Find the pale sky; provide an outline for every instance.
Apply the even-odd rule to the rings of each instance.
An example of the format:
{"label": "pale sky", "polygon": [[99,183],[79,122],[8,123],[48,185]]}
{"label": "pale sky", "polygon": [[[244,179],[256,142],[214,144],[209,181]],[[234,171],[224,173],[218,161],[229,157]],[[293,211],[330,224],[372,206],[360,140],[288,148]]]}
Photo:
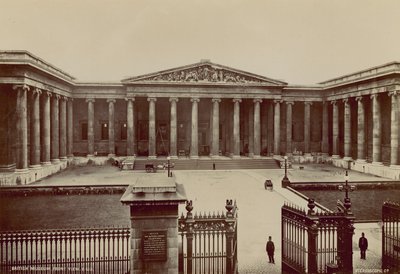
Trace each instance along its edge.
{"label": "pale sky", "polygon": [[24,0],[0,0],[0,50],[22,49],[27,50],[72,75],[80,81],[118,81],[125,78],[196,63],[202,59],[209,59],[213,62],[295,84],[313,84],[349,73],[394,61],[400,61],[400,0],[345,0],[341,1],[329,0],[252,0],[159,0],[109,0]]}

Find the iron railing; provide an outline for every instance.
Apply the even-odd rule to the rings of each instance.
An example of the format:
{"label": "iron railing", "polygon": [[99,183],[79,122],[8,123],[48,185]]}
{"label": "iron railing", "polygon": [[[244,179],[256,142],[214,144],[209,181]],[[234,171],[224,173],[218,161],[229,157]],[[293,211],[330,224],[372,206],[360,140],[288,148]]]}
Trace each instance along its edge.
{"label": "iron railing", "polygon": [[342,212],[314,212],[315,203],[310,198],[308,212],[300,208],[293,205],[284,204],[282,208],[282,270],[291,273],[327,273],[327,264],[337,265],[342,271],[352,271],[352,237],[354,229],[353,224],[354,217],[348,216]]}
{"label": "iron railing", "polygon": [[396,273],[400,272],[400,228],[399,224],[400,220],[400,204],[398,203],[388,201],[383,204],[382,209],[382,223],[383,221],[382,230],[382,269],[390,273]]}
{"label": "iron railing", "polygon": [[193,210],[192,201],[187,202],[186,208],[187,212],[186,217],[182,215],[179,221],[179,233],[180,237],[179,256],[179,273],[237,273],[238,269],[237,260],[237,209],[236,202],[232,203],[232,200],[227,200],[226,207],[226,213],[214,213],[194,214],[194,217],[191,211]]}
{"label": "iron railing", "polygon": [[29,273],[33,272],[48,273],[78,273],[82,272],[101,273],[127,273],[129,270],[130,246],[129,242],[130,234],[130,228],[90,228],[86,229],[50,230],[21,231],[9,232],[0,232],[0,273]]}

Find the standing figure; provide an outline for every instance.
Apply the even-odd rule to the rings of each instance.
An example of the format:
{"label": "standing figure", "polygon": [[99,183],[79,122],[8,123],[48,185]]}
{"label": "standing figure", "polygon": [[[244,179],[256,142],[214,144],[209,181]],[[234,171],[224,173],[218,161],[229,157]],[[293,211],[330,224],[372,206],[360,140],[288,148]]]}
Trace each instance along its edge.
{"label": "standing figure", "polygon": [[368,248],[368,242],[367,237],[366,239],[363,232],[362,235],[359,239],[359,246],[361,254],[361,259],[366,259],[366,251]]}
{"label": "standing figure", "polygon": [[268,255],[269,261],[269,263],[274,263],[272,264],[276,263],[274,261],[274,251],[275,249],[273,241],[271,240],[271,236],[269,236],[269,240],[267,242],[266,247],[266,251]]}

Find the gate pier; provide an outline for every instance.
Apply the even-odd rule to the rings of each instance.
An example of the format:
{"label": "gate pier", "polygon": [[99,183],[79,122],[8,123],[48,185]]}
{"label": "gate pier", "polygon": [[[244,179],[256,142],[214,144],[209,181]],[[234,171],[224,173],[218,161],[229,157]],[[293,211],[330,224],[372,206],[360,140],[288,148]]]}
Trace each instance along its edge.
{"label": "gate pier", "polygon": [[139,177],[134,184],[129,186],[121,199],[122,203],[130,206],[131,224],[131,253],[130,274],[149,273],[178,273],[178,205],[186,201],[186,196],[183,185],[177,184],[174,178],[163,175],[154,174],[154,176],[146,177]]}

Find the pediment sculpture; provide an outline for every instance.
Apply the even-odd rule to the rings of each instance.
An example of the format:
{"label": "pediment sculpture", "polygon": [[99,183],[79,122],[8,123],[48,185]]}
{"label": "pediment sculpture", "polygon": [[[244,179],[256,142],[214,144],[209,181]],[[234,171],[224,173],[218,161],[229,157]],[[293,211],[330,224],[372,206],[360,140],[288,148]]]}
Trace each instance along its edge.
{"label": "pediment sculpture", "polygon": [[237,73],[223,69],[214,67],[209,65],[205,65],[183,70],[175,71],[167,73],[163,73],[158,75],[142,79],[139,81],[152,81],[175,82],[214,82],[237,83],[259,83],[264,82],[259,79],[245,75]]}

